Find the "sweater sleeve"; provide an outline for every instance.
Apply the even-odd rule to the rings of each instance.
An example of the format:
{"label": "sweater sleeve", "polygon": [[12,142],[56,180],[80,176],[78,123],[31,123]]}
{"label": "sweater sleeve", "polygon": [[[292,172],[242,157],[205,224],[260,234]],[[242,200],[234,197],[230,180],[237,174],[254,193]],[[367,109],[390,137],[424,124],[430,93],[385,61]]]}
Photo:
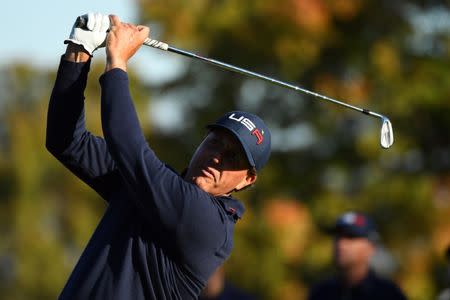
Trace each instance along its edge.
{"label": "sweater sleeve", "polygon": [[188,226],[189,220],[195,212],[202,212],[202,223],[217,227],[221,221],[217,207],[209,194],[203,191],[193,184],[189,183],[159,160],[146,141],[141,129],[129,90],[128,74],[121,69],[114,69],[104,73],[100,79],[102,87],[102,123],[104,136],[112,156],[129,188],[135,195],[131,197],[144,215],[149,218],[157,218],[158,224],[170,232],[175,232],[178,226]]}
{"label": "sweater sleeve", "polygon": [[95,190],[106,200],[108,200],[111,186],[116,186],[121,179],[114,162],[108,151],[107,146],[103,138],[97,137],[86,130],[84,112],[84,92],[87,82],[87,77],[90,66],[90,61],[86,63],[76,63],[67,61],[61,58],[55,82],[50,99],[47,118],[46,145],[47,149],[63,164],[77,176]]}

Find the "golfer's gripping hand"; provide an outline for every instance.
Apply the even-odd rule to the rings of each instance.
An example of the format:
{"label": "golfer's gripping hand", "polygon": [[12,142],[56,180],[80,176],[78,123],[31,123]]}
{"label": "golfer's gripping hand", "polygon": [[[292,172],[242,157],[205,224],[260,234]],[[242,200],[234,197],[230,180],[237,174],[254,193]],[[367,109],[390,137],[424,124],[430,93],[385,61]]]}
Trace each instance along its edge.
{"label": "golfer's gripping hand", "polygon": [[144,40],[149,36],[150,28],[145,26],[129,24],[130,23],[122,23],[118,17],[114,15],[110,15],[110,30],[106,40],[106,52],[107,60],[105,72],[115,68],[119,68],[126,71],[128,61],[137,51],[143,44]]}
{"label": "golfer's gripping hand", "polygon": [[66,44],[70,42],[76,44],[80,45],[92,56],[93,52],[100,47],[104,46],[108,30],[110,26],[110,21],[108,15],[103,15],[99,13],[90,13],[80,16],[86,21],[86,25],[82,29],[76,20],[72,28],[69,38],[64,41]]}

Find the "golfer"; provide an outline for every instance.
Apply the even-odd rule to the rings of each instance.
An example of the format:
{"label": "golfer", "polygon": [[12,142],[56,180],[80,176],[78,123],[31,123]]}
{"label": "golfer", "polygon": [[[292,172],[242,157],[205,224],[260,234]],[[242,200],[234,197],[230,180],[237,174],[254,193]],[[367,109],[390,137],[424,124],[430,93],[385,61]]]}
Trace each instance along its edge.
{"label": "golfer", "polygon": [[[79,28],[75,24],[67,41],[67,49],[61,59],[48,109],[46,147],[61,163],[92,188],[108,203],[107,209],[61,293],[58,299],[196,299],[210,276],[229,256],[233,246],[234,224],[241,218],[244,211],[243,205],[230,195],[255,183],[258,173],[266,163],[270,154],[270,132],[261,119],[253,114],[237,111],[226,113],[207,127],[204,139],[193,155],[183,175],[178,174],[158,158],[144,138],[130,94],[127,72],[127,63],[149,35],[149,27],[122,23],[118,17],[91,13],[84,16],[87,20],[86,28]],[[101,92],[101,119],[104,138],[94,136],[85,129],[84,106],[84,93],[93,52],[104,44],[106,48],[106,67],[100,78]]]}

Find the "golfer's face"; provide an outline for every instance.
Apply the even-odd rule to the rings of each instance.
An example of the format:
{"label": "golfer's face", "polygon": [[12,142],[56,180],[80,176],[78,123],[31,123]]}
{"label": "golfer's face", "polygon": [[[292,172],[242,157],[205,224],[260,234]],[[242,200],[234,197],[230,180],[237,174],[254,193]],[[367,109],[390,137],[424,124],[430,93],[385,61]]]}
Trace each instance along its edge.
{"label": "golfer's face", "polygon": [[194,183],[203,190],[215,196],[224,195],[229,193],[235,189],[240,189],[249,184],[253,183],[257,176],[248,176],[249,164],[240,143],[231,133],[224,129],[215,129],[210,132],[197,149],[192,158],[185,178]]}

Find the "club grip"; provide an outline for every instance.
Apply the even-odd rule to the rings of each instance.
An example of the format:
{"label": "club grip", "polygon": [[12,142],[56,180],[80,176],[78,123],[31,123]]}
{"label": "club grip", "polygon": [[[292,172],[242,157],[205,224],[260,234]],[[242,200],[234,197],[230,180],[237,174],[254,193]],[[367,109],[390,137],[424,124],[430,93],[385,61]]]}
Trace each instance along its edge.
{"label": "club grip", "polygon": [[160,49],[166,51],[168,50],[169,46],[168,44],[160,41],[149,38],[146,38],[143,44],[151,47]]}

